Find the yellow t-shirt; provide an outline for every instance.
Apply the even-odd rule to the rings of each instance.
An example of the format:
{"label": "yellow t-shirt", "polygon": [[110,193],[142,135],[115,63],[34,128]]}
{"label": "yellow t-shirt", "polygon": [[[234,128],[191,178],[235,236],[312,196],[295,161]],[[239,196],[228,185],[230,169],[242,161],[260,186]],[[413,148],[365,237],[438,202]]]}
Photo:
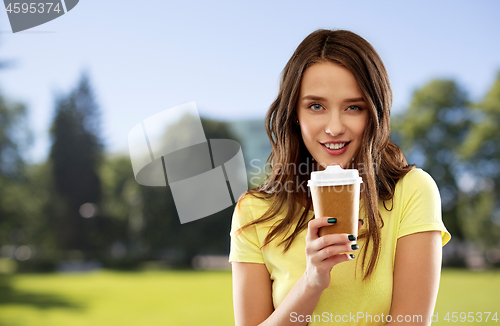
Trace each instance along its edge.
{"label": "yellow t-shirt", "polygon": [[[441,231],[442,242],[444,246],[451,238],[442,221],[441,214],[441,203],[438,189],[433,179],[421,169],[414,169],[397,182],[394,195],[392,211],[387,211],[380,200],[378,207],[385,225],[381,230],[381,248],[377,264],[369,280],[362,281],[363,273],[361,269],[361,248],[365,243],[364,239],[358,239],[360,249],[355,252],[356,259],[335,265],[331,272],[331,284],[323,293],[313,314],[309,316],[290,315],[290,321],[310,320],[309,325],[327,324],[332,322],[347,325],[382,325],[386,323],[385,316],[390,313],[392,297],[394,259],[398,238],[414,233],[435,230]],[[270,201],[247,195],[236,207],[232,221],[230,262],[248,262],[265,264],[272,280],[272,295],[275,309],[280,304],[294,285],[303,274],[306,268],[305,243],[306,229],[299,234],[287,252],[283,254],[283,246],[278,247],[275,241],[260,249],[270,227],[279,219],[283,218],[284,214],[276,217],[273,221],[258,224],[244,229],[240,234],[236,235],[241,226],[262,216],[269,207]],[[366,260],[367,264],[371,253],[369,249]],[[365,215],[360,209],[360,219]],[[313,217],[314,212],[310,211],[308,216]]]}

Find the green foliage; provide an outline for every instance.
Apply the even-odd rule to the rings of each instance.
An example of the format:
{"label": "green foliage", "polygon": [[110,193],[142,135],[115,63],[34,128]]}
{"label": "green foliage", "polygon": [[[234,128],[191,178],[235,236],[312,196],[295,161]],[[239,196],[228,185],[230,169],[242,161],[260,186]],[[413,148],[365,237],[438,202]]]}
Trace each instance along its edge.
{"label": "green foliage", "polygon": [[441,192],[443,208],[443,219],[448,229],[455,238],[463,238],[463,229],[457,217],[457,202],[459,190],[456,178],[462,167],[456,152],[462,143],[470,126],[469,111],[469,103],[465,93],[454,81],[446,80],[434,80],[415,92],[411,104],[402,115],[395,117],[393,127],[401,138],[401,145],[406,154],[409,164],[415,163],[433,176]]}
{"label": "green foliage", "polygon": [[411,103],[404,114],[395,118],[395,128],[401,135],[403,139],[402,147],[411,154],[420,150],[425,150],[425,158],[422,162],[422,166],[430,168],[444,164],[450,165],[456,158],[454,152],[461,143],[469,126],[468,113],[468,101],[464,91],[460,89],[455,82],[444,80],[435,80],[415,92]]}
{"label": "green foliage", "polygon": [[139,187],[134,178],[133,172],[129,156],[111,156],[105,158],[101,167],[100,178],[101,178],[103,193],[103,199],[101,207],[104,215],[113,218],[126,221],[133,209]]}
{"label": "green foliage", "polygon": [[24,162],[23,153],[29,146],[31,137],[26,122],[26,108],[23,104],[8,102],[0,93],[0,247],[4,245],[20,245],[31,244],[39,236],[36,226],[39,222],[36,218],[40,203],[38,198],[33,197],[34,190],[30,185],[28,178],[28,170]]}
{"label": "green foliage", "polygon": [[487,248],[500,244],[500,131],[499,127],[500,123],[500,71],[495,82],[482,100],[471,109],[474,119],[474,124],[470,129],[459,152],[462,159],[470,163],[467,175],[469,181],[467,192],[463,197],[463,205],[466,209],[460,211],[459,217],[468,225],[464,228],[471,234],[471,239]]}
{"label": "green foliage", "polygon": [[51,213],[46,211],[48,199],[50,195],[50,174],[46,164],[36,165],[26,165],[23,156],[30,143],[31,137],[26,119],[26,108],[21,104],[7,102],[0,94],[0,246],[4,259],[0,258],[0,270],[23,270],[25,265],[36,261],[35,270],[40,270],[39,266],[46,266],[50,256],[54,258],[57,246],[54,241],[53,230],[47,221]]}
{"label": "green foliage", "polygon": [[48,187],[50,180],[50,174],[46,165],[33,165],[28,166],[24,174],[24,182],[9,183],[4,195],[0,197],[0,206],[4,208],[3,216],[11,219],[9,226],[0,228],[2,234],[0,238],[4,240],[2,244],[19,245],[36,245],[39,251],[38,255],[43,256],[42,252],[53,251],[55,247],[52,230],[48,224],[46,218],[51,213],[46,211],[46,207],[50,194]]}
{"label": "green foliage", "polygon": [[8,102],[0,93],[0,177],[5,178],[21,178],[24,166],[23,151],[26,151],[31,142],[31,135],[27,126],[26,119],[26,107],[20,103],[14,103]]}
{"label": "green foliage", "polygon": [[490,248],[495,246],[498,244],[500,237],[500,228],[493,220],[496,202],[495,199],[495,194],[491,191],[483,191],[471,196],[467,196],[466,194],[462,194],[458,207],[459,214],[458,217],[461,221],[465,238],[470,240],[475,243],[482,245],[486,248]]}
{"label": "green foliage", "polygon": [[498,127],[500,123],[500,70],[499,72],[496,81],[480,103],[474,105],[473,113],[476,121],[474,125],[471,129],[464,144],[460,152],[463,158],[478,161],[473,155],[480,153],[483,157],[486,153],[486,157],[491,159],[495,158],[498,159],[500,148],[500,131]]}
{"label": "green foliage", "polygon": [[52,171],[55,192],[52,198],[52,205],[55,210],[56,227],[60,247],[66,250],[70,249],[83,251],[90,255],[96,248],[92,238],[99,238],[99,228],[103,222],[96,218],[84,220],[80,213],[80,208],[84,203],[100,204],[101,196],[101,186],[98,171],[102,153],[102,146],[99,137],[99,115],[88,77],[84,74],[75,90],[66,96],[57,99],[55,116],[51,131],[53,142],[50,154],[50,163]]}
{"label": "green foliage", "polygon": [[483,249],[494,247],[500,243],[500,166],[500,132],[498,127],[500,120],[500,72],[496,81],[483,100],[478,103],[470,103],[465,94],[453,81],[437,80],[431,82],[415,92],[412,102],[406,112],[394,119],[394,128],[402,146],[406,151],[409,163],[415,162],[434,177],[441,191],[443,206],[443,220],[454,238],[464,239],[477,244],[482,245]]}

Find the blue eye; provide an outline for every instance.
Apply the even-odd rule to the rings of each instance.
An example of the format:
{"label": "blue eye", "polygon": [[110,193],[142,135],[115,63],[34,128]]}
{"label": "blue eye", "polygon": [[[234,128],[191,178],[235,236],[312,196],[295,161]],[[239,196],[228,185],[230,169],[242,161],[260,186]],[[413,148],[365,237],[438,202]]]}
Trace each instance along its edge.
{"label": "blue eye", "polygon": [[352,111],[358,111],[363,110],[359,107],[360,106],[352,105],[348,107],[347,110]]}
{"label": "blue eye", "polygon": [[309,106],[313,111],[318,111],[324,108],[321,105],[317,104],[313,104]]}

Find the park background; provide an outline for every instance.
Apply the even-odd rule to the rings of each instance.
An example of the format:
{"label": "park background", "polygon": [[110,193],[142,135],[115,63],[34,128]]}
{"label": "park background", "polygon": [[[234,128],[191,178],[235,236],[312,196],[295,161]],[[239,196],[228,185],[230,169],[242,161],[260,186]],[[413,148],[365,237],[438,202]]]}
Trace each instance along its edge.
{"label": "park background", "polygon": [[436,310],[443,325],[446,312],[469,313],[498,312],[500,300],[500,101],[500,43],[499,2],[452,1],[407,3],[392,1],[369,2],[311,1],[196,2],[134,1],[107,2],[81,1],[72,11],[55,20],[26,31],[12,34],[6,12],[0,13],[0,325],[231,325],[232,319],[230,271],[222,269],[229,250],[229,232],[232,207],[207,218],[180,225],[169,188],[144,187],[135,183],[127,148],[127,134],[132,127],[149,116],[180,104],[197,101],[207,138],[230,138],[241,142],[249,176],[261,177],[259,168],[271,149],[264,130],[264,115],[277,93],[279,74],[301,39],[317,28],[350,29],[367,39],[377,49],[387,68],[394,94],[392,117],[392,139],[403,148],[409,162],[428,171],[437,182],[442,196],[443,219],[453,238],[444,248],[444,269]]}

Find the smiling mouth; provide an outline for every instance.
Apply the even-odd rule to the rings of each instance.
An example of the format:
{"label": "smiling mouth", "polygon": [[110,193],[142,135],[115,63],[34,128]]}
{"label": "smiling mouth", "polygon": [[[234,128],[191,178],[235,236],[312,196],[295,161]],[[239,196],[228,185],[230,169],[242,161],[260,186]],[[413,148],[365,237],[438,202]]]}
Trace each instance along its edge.
{"label": "smiling mouth", "polygon": [[331,150],[336,150],[341,149],[351,142],[346,142],[344,143],[323,143],[321,144]]}

